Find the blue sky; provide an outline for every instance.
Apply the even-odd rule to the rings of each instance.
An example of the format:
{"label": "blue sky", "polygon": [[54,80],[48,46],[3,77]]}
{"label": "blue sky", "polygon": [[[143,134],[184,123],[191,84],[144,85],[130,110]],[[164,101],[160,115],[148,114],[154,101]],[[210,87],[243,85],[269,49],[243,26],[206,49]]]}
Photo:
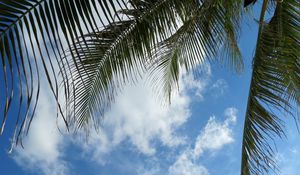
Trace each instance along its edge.
{"label": "blue sky", "polygon": [[[257,25],[253,19],[242,24],[242,34],[240,38],[240,44],[245,63],[245,70],[240,76],[219,65],[207,65],[203,67],[203,74],[197,77],[184,72],[181,76],[179,93],[174,95],[172,104],[168,107],[160,103],[159,99],[155,98],[155,93],[142,81],[134,86],[127,86],[106,115],[101,129],[98,134],[93,132],[87,140],[81,137],[61,133],[57,130],[55,108],[53,100],[43,86],[39,106],[29,134],[24,141],[24,149],[18,148],[11,154],[7,154],[11,132],[14,120],[9,120],[6,130],[0,141],[0,162],[1,173],[5,175],[79,175],[83,174],[94,175],[188,175],[217,175],[221,174],[232,175],[238,175],[240,170],[241,145],[244,117],[251,74],[251,61],[254,54],[254,48],[256,40]],[[287,138],[278,141],[278,154],[276,155],[282,174],[287,175],[295,175],[300,169],[300,157],[299,135],[292,120],[287,120]]]}

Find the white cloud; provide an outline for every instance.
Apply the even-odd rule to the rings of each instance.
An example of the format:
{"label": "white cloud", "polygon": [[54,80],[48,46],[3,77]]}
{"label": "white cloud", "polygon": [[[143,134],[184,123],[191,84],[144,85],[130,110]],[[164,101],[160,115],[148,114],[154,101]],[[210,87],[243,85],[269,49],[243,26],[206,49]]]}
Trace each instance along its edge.
{"label": "white cloud", "polygon": [[[278,152],[275,154],[274,159],[278,166],[280,174],[291,175],[299,174],[300,166],[299,156],[300,156],[299,136],[300,135],[295,134],[291,134],[295,137],[294,138],[290,137],[290,135],[287,136],[289,140],[281,140],[280,146],[276,148],[278,149]],[[297,128],[293,128],[293,131],[297,130],[295,129]]]}
{"label": "white cloud", "polygon": [[293,175],[298,174],[300,169],[299,154],[297,153],[282,151],[284,152],[279,153],[278,152],[274,158],[278,165],[280,173],[282,174],[289,175]]}
{"label": "white cloud", "polygon": [[[201,78],[199,79],[194,79],[196,78],[192,75],[194,74],[186,74],[186,72],[184,72],[185,76],[182,77],[187,91],[192,91],[197,96],[197,100],[199,101],[203,101],[204,99],[204,93],[206,89],[209,84],[212,73],[211,72],[211,68],[209,64],[205,64],[201,66],[202,74]],[[183,85],[182,83],[181,86]]]}
{"label": "white cloud", "polygon": [[[124,91],[117,98],[115,103],[105,117],[103,125],[99,134],[91,133],[88,144],[82,142],[82,140],[75,140],[76,144],[80,145],[85,153],[86,158],[95,160],[102,165],[106,164],[104,157],[124,142],[128,142],[135,147],[138,152],[150,156],[156,154],[156,149],[154,143],[159,143],[166,147],[173,148],[177,146],[186,144],[186,136],[180,135],[177,131],[189,118],[191,113],[189,106],[191,99],[188,93],[192,92],[203,99],[203,94],[208,84],[211,73],[208,65],[205,73],[204,78],[196,80],[192,75],[188,74],[183,75],[180,82],[181,89],[174,95],[170,106],[162,105],[163,103],[157,100],[156,96],[151,88],[147,87],[143,81],[135,85],[125,87]],[[56,122],[56,114],[52,112],[56,105],[50,94],[41,94],[40,102],[35,119],[32,124],[29,135],[24,141],[25,150],[17,150],[14,157],[17,163],[23,167],[36,171],[40,171],[40,174],[51,175],[62,175],[69,174],[69,164],[63,158],[66,145],[65,138],[57,129]],[[202,165],[197,163],[197,160],[201,155],[203,151],[214,151],[220,149],[225,145],[233,142],[232,132],[230,126],[236,122],[236,108],[228,108],[225,112],[226,119],[223,123],[216,120],[215,117],[211,117],[204,129],[197,138],[194,149],[187,149],[184,153],[180,154],[174,164],[169,169],[169,173],[172,175],[180,174],[185,175],[195,174],[204,175],[209,175],[208,170]],[[158,173],[160,169],[157,167],[149,171],[142,171],[145,175]]]}
{"label": "white cloud", "polygon": [[195,157],[199,157],[205,150],[217,150],[223,147],[223,145],[228,144],[233,142],[232,132],[230,128],[224,124],[218,123],[215,118],[216,117],[211,117],[208,122],[205,128],[197,138],[195,147],[194,151],[194,155]]}
{"label": "white cloud", "polygon": [[160,174],[160,167],[156,165],[155,167],[151,167],[151,169],[148,169],[144,167],[139,167],[137,171],[137,174],[142,175],[155,175]]}
{"label": "white cloud", "polygon": [[62,153],[64,144],[63,141],[63,136],[59,132],[57,128],[56,122],[56,118],[55,111],[53,114],[53,109],[56,109],[54,104],[55,104],[50,96],[48,96],[42,91],[40,100],[37,109],[35,119],[34,117],[28,136],[24,140],[23,144],[25,149],[18,148],[14,151],[16,151],[13,155],[15,161],[21,166],[27,169],[34,171],[40,171],[40,174],[51,175],[62,175],[66,174],[68,170],[66,162],[62,160]]}
{"label": "white cloud", "polygon": [[226,122],[225,120],[225,125],[227,125],[227,126],[231,124],[235,124],[237,120],[237,116],[238,110],[236,108],[232,107],[228,108],[227,108],[224,113],[225,117],[227,117]]}
{"label": "white cloud", "polygon": [[294,147],[290,149],[290,152],[294,154],[299,154],[299,149],[298,149],[295,147]]}
{"label": "white cloud", "polygon": [[232,130],[232,125],[236,123],[237,109],[233,108],[227,108],[223,114],[227,117],[224,122],[218,122],[214,116],[209,119],[205,127],[200,133],[196,139],[195,145],[193,149],[187,148],[184,152],[179,155],[177,159],[173,165],[169,167],[169,175],[191,175],[195,174],[202,175],[209,175],[208,170],[204,166],[199,163],[197,163],[201,155],[206,151],[216,151],[233,142],[234,140]]}
{"label": "white cloud", "polygon": [[211,89],[210,88],[213,97],[217,98],[225,94],[229,87],[228,83],[223,79],[219,79],[214,83],[212,84]]}
{"label": "white cloud", "polygon": [[225,116],[228,118],[222,123],[217,121],[215,117],[216,116],[210,117],[210,118],[204,129],[197,138],[196,141],[195,147],[193,152],[195,157],[199,157],[205,150],[212,151],[217,150],[221,148],[225,145],[234,142],[232,130],[230,127],[231,124],[235,124],[236,121],[237,109],[233,108],[229,108],[225,110]]}
{"label": "white cloud", "polygon": [[[164,106],[162,102],[158,101],[153,91],[149,87],[145,87],[142,82],[135,86],[127,86],[122,93],[116,100],[116,103],[112,106],[111,110],[106,116],[100,134],[91,134],[88,144],[82,144],[82,140],[77,142],[85,150],[89,150],[95,160],[97,158],[100,163],[106,163],[101,159],[101,155],[108,153],[113,149],[123,142],[128,141],[140,152],[147,155],[154,155],[156,151],[152,141],[159,141],[163,146],[172,147],[185,144],[186,138],[175,131],[186,122],[190,116],[190,112],[189,108],[190,98],[187,94],[189,90],[194,91],[197,96],[203,99],[203,92],[208,84],[207,81],[212,73],[209,65],[205,65],[203,70],[205,79],[199,80],[195,80],[193,76],[185,73],[180,83],[181,88],[180,92],[174,95],[172,101],[174,102],[169,106]],[[56,114],[53,112],[56,107],[51,94],[41,94],[38,109],[36,112],[36,116],[31,126],[29,135],[24,141],[25,150],[17,149],[14,158],[19,165],[33,169],[39,169],[42,174],[51,175],[58,175],[67,174],[68,169],[68,165],[63,159],[64,147],[67,146],[64,142],[65,137],[58,132],[56,124]],[[42,54],[46,56],[45,50],[42,47]],[[48,82],[44,81],[40,83],[46,86]],[[29,36],[25,33],[25,37],[29,42]],[[30,51],[31,59],[34,54]],[[32,42],[36,47],[36,41]],[[50,57],[54,57],[52,51]]]}
{"label": "white cloud", "polygon": [[209,175],[209,173],[207,169],[203,166],[199,164],[195,163],[195,161],[190,157],[190,153],[185,152],[178,157],[176,161],[169,169],[169,174],[172,175]]}
{"label": "white cloud", "polygon": [[[197,80],[191,75],[184,74],[180,81],[180,85],[181,89],[174,95],[171,106],[163,105],[163,102],[159,101],[151,88],[146,86],[143,81],[134,86],[127,86],[122,93],[117,97],[116,102],[112,107],[110,112],[106,116],[100,134],[91,134],[88,144],[83,144],[82,140],[74,141],[81,146],[90,159],[92,154],[92,159],[97,160],[101,165],[107,162],[102,160],[102,155],[107,154],[123,142],[128,141],[140,152],[146,155],[153,155],[156,151],[154,143],[156,141],[167,147],[175,147],[186,143],[186,137],[179,134],[175,131],[186,122],[190,116],[189,104],[191,99],[186,93],[192,89],[198,96],[202,96],[202,92],[207,84],[207,79]],[[49,92],[46,82],[42,82],[42,92],[41,90],[39,105],[36,112],[36,116],[32,123],[29,134],[24,141],[25,150],[18,148],[14,154],[14,159],[20,166],[35,171],[40,171],[40,174],[51,175],[61,175],[68,174],[68,164],[63,159],[65,148],[68,144],[64,135],[59,132],[56,125],[56,114],[53,109],[56,109],[53,97]],[[210,77],[210,66],[207,64],[204,77]]]}
{"label": "white cloud", "polygon": [[[44,70],[42,67],[42,62],[39,58],[37,62],[40,68],[40,75],[42,75],[40,81],[40,94],[35,115],[31,124],[28,136],[25,137],[23,141],[24,149],[17,147],[13,153],[13,158],[17,163],[17,164],[26,169],[46,175],[64,175],[68,174],[68,163],[63,160],[64,152],[64,148],[67,144],[65,143],[67,139],[64,136],[58,129],[57,127],[64,128],[61,116],[57,120],[56,109],[56,103],[50,89],[48,82],[44,76]],[[33,61],[35,53],[38,58],[42,56],[47,65],[49,63],[47,52],[43,46],[41,48],[41,54],[37,48],[37,43],[33,36],[32,32],[31,34],[33,49],[29,49],[29,59]],[[31,45],[28,32],[25,30],[24,36],[26,45]],[[33,81],[37,84],[33,84],[33,86],[37,86],[38,82],[36,69],[32,69],[34,74]],[[54,54],[50,48],[49,55],[50,58],[54,58]],[[45,37],[45,46],[49,45],[49,38]],[[54,64],[54,69],[58,71],[58,65]],[[41,37],[40,31],[38,31],[38,37]],[[51,73],[50,77],[53,81],[53,76]],[[62,34],[61,30],[59,33]]]}
{"label": "white cloud", "polygon": [[186,122],[189,116],[188,105],[189,101],[187,97],[182,95],[178,95],[173,98],[174,102],[168,109],[166,106],[162,106],[162,103],[155,100],[154,95],[150,89],[141,85],[134,87],[129,87],[126,91],[125,95],[122,95],[118,98],[117,103],[113,106],[113,110],[107,115],[104,125],[108,126],[109,128],[113,128],[113,143],[118,144],[127,138],[142,152],[146,154],[153,154],[156,150],[149,145],[152,139],[158,138],[165,146],[174,146],[183,143],[184,139],[178,136],[174,135],[174,130],[179,126]]}
{"label": "white cloud", "polygon": [[[126,86],[123,92],[117,98],[115,103],[107,114],[103,122],[103,125],[99,134],[94,133],[90,135],[88,143],[75,139],[75,143],[81,146],[86,158],[95,160],[102,165],[106,165],[105,155],[107,155],[123,142],[128,142],[135,147],[138,152],[150,156],[154,155],[157,152],[154,143],[159,143],[170,148],[186,144],[186,136],[178,134],[177,129],[181,127],[189,118],[191,113],[189,106],[191,99],[188,93],[193,93],[203,100],[203,94],[209,82],[209,78],[211,74],[210,67],[208,66],[202,79],[195,79],[191,74],[183,74],[180,80],[180,85],[181,89],[174,95],[170,106],[162,105],[164,103],[159,101],[153,90],[142,82],[135,85]],[[29,135],[24,142],[26,150],[16,150],[15,159],[19,165],[33,169],[38,169],[42,174],[49,175],[63,175],[68,174],[68,165],[63,159],[64,147],[67,146],[64,142],[64,136],[59,133],[56,124],[56,115],[52,112],[55,107],[55,102],[50,100],[52,95],[42,94],[42,96],[35,120],[33,121]],[[204,151],[214,151],[220,149],[225,145],[233,142],[232,132],[230,128],[231,124],[235,123],[237,110],[234,108],[228,108],[225,112],[226,119],[223,123],[216,120],[215,117],[211,117],[204,129],[197,138],[194,149],[187,149],[184,153],[180,154],[175,162],[168,170],[170,175],[188,175],[192,174],[209,175],[208,170],[202,165],[197,163],[198,159]],[[148,171],[144,170],[142,174],[157,174],[161,171],[158,166]]]}
{"label": "white cloud", "polygon": [[204,81],[194,79],[193,75],[184,75],[181,79],[179,92],[172,96],[172,104],[169,106],[163,104],[163,102],[158,100],[156,95],[153,90],[142,81],[138,84],[126,87],[122,93],[117,98],[110,111],[106,115],[100,135],[93,134],[91,142],[92,144],[85,145],[85,149],[90,151],[90,153],[102,164],[106,162],[101,158],[104,154],[109,153],[113,147],[116,147],[125,141],[130,142],[135,147],[137,151],[146,155],[150,156],[156,153],[155,145],[152,144],[158,142],[164,146],[169,147],[175,147],[186,143],[186,138],[175,131],[186,122],[190,116],[190,110],[189,108],[190,98],[187,94],[188,90],[193,89],[200,94],[200,90]]}

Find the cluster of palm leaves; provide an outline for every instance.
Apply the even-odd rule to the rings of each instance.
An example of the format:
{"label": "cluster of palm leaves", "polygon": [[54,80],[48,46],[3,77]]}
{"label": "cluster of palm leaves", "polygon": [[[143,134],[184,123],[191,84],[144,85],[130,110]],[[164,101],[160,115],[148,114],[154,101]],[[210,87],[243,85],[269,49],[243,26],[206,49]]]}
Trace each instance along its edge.
{"label": "cluster of palm leaves", "polygon": [[[69,130],[84,130],[88,133],[92,124],[98,127],[105,113],[109,108],[116,94],[120,93],[125,84],[134,82],[142,76],[149,75],[155,87],[164,97],[172,102],[171,93],[177,88],[181,70],[194,71],[203,63],[209,61],[213,63],[220,62],[240,73],[243,69],[243,63],[237,42],[239,27],[245,13],[242,0],[83,0],[0,0],[0,52],[1,62],[0,77],[1,103],[0,107],[3,117],[1,128],[2,133],[8,118],[15,116],[16,123],[12,141],[13,147],[22,142],[22,138],[26,135],[38,104],[41,82],[47,81],[51,91],[57,103],[57,115],[61,116]],[[253,71],[245,120],[242,153],[242,161],[241,174],[248,175],[264,174],[276,169],[273,146],[269,143],[274,137],[284,135],[284,116],[291,116],[295,118],[300,101],[300,0],[262,0],[262,6],[258,40],[253,61]],[[268,9],[272,16],[271,20],[264,20]],[[224,53],[221,59],[216,59],[220,52]],[[250,5],[251,1],[245,1],[245,5]]]}

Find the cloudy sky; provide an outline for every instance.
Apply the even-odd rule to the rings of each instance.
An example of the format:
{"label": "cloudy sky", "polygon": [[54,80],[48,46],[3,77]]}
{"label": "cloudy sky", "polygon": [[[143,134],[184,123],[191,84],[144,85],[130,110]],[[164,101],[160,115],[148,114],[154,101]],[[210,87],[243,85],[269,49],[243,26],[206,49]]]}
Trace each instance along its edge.
{"label": "cloudy sky", "polygon": [[[240,168],[240,159],[242,131],[251,71],[251,60],[253,56],[256,38],[257,24],[249,21],[243,25],[240,44],[245,61],[245,73],[238,75],[219,65],[206,65],[202,67],[203,73],[197,77],[187,73],[181,75],[179,92],[175,95],[170,106],[161,103],[149,86],[142,80],[135,85],[128,85],[117,98],[111,109],[106,115],[99,133],[93,132],[88,139],[60,133],[56,124],[56,114],[52,112],[55,107],[53,100],[43,86],[41,96],[36,116],[32,124],[29,134],[24,141],[24,149],[18,148],[11,154],[6,154],[9,147],[10,132],[9,124],[5,133],[0,139],[0,161],[1,175],[79,175],[83,174],[92,175],[196,175],[238,175]],[[300,170],[300,153],[299,136],[292,121],[288,121],[287,139],[278,142],[278,153],[277,158],[283,175],[296,175]]]}

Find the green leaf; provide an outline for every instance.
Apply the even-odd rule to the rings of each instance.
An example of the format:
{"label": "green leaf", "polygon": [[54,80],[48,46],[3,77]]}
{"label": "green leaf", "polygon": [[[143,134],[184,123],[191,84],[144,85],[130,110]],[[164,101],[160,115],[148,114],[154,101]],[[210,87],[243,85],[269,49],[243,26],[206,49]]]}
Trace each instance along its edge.
{"label": "green leaf", "polygon": [[299,101],[300,93],[299,82],[300,78],[299,74],[300,70],[299,64],[300,60],[300,27],[299,0],[287,0],[277,3],[274,15],[268,23],[262,23],[262,29],[258,40],[256,52],[254,59],[253,71],[244,129],[242,156],[242,174],[265,174],[271,171],[278,172],[276,164],[274,147],[269,143],[277,136],[284,137],[284,116],[289,116],[296,117],[300,105]]}

